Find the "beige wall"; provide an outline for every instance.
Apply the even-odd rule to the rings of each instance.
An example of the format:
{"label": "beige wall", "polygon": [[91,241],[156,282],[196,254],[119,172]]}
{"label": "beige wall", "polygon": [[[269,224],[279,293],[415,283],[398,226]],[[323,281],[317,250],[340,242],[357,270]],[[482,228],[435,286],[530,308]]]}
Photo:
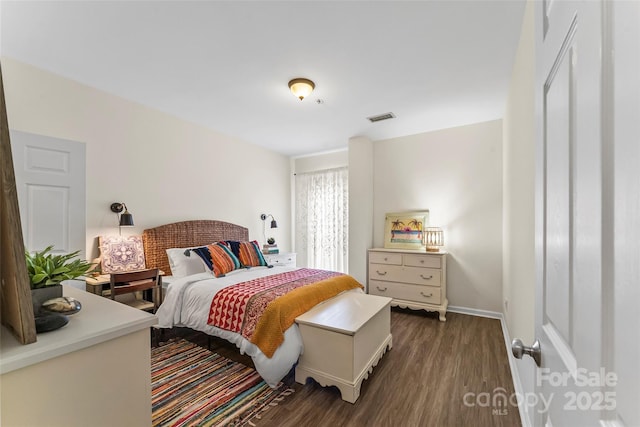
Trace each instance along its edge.
{"label": "beige wall", "polygon": [[348,167],[349,159],[348,149],[343,150],[334,151],[292,158],[292,169],[293,173],[304,173],[342,167]]}
{"label": "beige wall", "polygon": [[352,137],[349,141],[349,273],[355,277],[361,284],[366,284],[367,274],[367,249],[373,247],[373,226],[374,188],[374,144],[367,137]]}
{"label": "beige wall", "polygon": [[448,262],[448,297],[450,306],[497,312],[501,312],[502,280],[502,120],[487,122],[376,142],[373,143],[373,246],[383,247],[384,213],[428,209],[430,213],[430,224],[444,228],[446,249],[449,253]]}
{"label": "beige wall", "polygon": [[535,266],[534,239],[534,97],[535,68],[534,59],[534,21],[532,1],[526,7],[520,41],[513,69],[504,122],[504,206],[503,215],[504,219],[503,274],[504,282],[503,299],[508,302],[508,306],[503,307],[506,321],[511,336],[521,338],[526,344],[534,341]]}
{"label": "beige wall", "polygon": [[176,221],[192,219],[217,219],[236,223],[249,228],[250,238],[262,241],[262,222],[259,217],[262,212],[274,214],[280,226],[274,234],[284,251],[290,250],[290,165],[287,157],[214,131],[16,61],[3,56],[2,67],[9,125],[11,129],[78,141],[86,143],[87,187],[86,227],[87,255],[97,256],[96,236],[103,234],[118,234],[117,219],[109,209],[110,203],[124,201],[134,216],[136,227],[125,230],[127,234],[139,234],[146,228]]}
{"label": "beige wall", "polygon": [[[508,332],[510,339],[519,338],[527,345],[531,345],[535,338],[535,226],[534,222],[535,134],[534,124],[535,114],[534,90],[535,80],[534,2],[530,0],[526,5],[520,39],[511,78],[504,120],[504,204],[503,215],[504,219],[503,264],[503,301],[509,301],[502,307]],[[535,367],[530,360],[514,360],[514,381],[521,386],[515,391],[526,394],[535,392]],[[533,422],[533,413],[521,412],[524,419]],[[523,406],[522,410],[526,411],[529,407]]]}

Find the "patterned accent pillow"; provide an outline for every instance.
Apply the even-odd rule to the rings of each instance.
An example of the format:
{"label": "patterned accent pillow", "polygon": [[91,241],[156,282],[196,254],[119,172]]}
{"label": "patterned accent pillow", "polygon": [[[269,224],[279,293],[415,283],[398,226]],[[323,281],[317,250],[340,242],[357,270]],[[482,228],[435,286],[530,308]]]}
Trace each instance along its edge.
{"label": "patterned accent pillow", "polygon": [[228,272],[241,268],[241,264],[237,257],[233,253],[230,248],[223,243],[218,242],[207,246],[193,249],[191,250],[201,257],[207,266],[213,273],[217,277],[224,277]]}
{"label": "patterned accent pillow", "polygon": [[101,254],[101,268],[103,273],[113,273],[145,269],[145,258],[142,240],[140,234],[135,236],[99,236],[99,246]]}
{"label": "patterned accent pillow", "polygon": [[239,242],[239,259],[243,266],[247,267],[256,266],[267,266],[267,262],[264,258],[257,241],[253,241],[243,242]]}
{"label": "patterned accent pillow", "polygon": [[222,243],[229,247],[235,256],[239,259],[240,259],[240,243],[242,242],[230,240],[225,240],[227,241],[221,241],[217,243]]}

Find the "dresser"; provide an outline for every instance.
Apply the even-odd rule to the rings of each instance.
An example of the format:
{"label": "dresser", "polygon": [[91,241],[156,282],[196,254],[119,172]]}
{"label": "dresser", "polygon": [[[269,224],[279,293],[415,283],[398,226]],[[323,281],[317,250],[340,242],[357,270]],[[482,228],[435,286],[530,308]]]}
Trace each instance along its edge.
{"label": "dresser", "polygon": [[158,322],[154,315],[76,288],[63,283],[63,295],[75,298],[83,304],[81,311],[69,317],[69,324],[59,329],[37,335],[37,342],[23,346],[2,326],[0,346],[0,426],[151,426],[150,328]]}
{"label": "dresser", "polygon": [[296,267],[296,253],[280,253],[278,254],[263,254],[263,258],[264,257],[267,264],[275,266]]}
{"label": "dresser", "polygon": [[440,321],[444,321],[448,304],[446,293],[446,252],[432,253],[421,251],[390,249],[369,249],[368,254],[368,262],[367,277],[369,294],[389,297],[393,298],[390,305],[417,310],[438,311]]}

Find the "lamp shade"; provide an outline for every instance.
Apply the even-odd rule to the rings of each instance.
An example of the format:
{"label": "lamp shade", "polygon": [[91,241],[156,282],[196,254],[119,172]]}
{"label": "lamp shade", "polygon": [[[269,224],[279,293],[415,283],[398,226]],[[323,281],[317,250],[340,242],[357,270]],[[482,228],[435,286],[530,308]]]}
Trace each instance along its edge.
{"label": "lamp shade", "polygon": [[442,228],[438,227],[426,227],[424,230],[424,239],[426,246],[426,251],[433,252],[439,252],[441,246],[444,246],[444,239],[443,232]]}
{"label": "lamp shade", "polygon": [[[275,219],[272,214],[261,214],[260,218],[261,218],[262,221],[267,221],[265,220],[269,217],[273,218],[272,219],[270,223],[270,228],[278,228],[277,223]],[[264,223],[263,224],[264,226]]]}
{"label": "lamp shade", "polygon": [[119,224],[121,227],[124,226],[134,226],[133,216],[126,210],[120,215],[120,219]]}
{"label": "lamp shade", "polygon": [[133,216],[129,213],[125,203],[121,202],[115,202],[111,204],[110,208],[112,212],[120,214],[119,219],[119,227],[128,226],[134,226]]}
{"label": "lamp shade", "polygon": [[306,97],[311,94],[315,87],[314,82],[308,79],[304,78],[297,78],[289,81],[288,85],[292,93],[302,101]]}

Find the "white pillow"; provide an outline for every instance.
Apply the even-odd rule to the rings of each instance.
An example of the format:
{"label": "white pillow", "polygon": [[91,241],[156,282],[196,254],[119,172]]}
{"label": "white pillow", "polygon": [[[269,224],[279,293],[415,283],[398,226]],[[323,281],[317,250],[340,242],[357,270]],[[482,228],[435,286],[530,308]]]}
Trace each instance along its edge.
{"label": "white pillow", "polygon": [[188,256],[185,255],[185,251],[193,248],[172,248],[166,250],[171,270],[172,277],[182,277],[199,273],[207,272],[206,266],[202,260],[197,254],[193,253]]}

